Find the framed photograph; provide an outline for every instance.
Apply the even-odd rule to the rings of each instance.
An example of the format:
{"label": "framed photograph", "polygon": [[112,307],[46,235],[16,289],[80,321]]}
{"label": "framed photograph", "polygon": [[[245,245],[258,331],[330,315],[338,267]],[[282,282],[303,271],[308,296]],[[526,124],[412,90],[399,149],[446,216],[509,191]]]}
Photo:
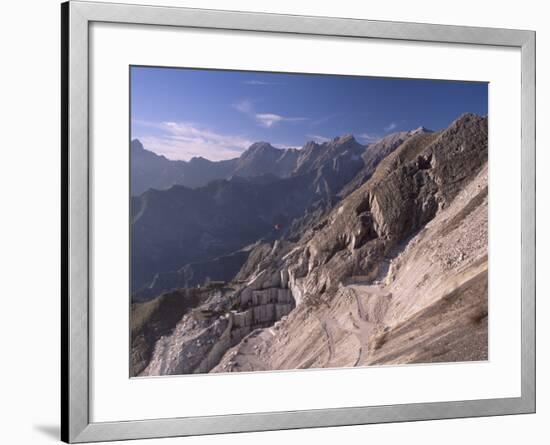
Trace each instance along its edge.
{"label": "framed photograph", "polygon": [[62,382],[62,439],[70,443],[528,413],[535,410],[535,33],[529,31],[97,3],[73,1],[62,4],[62,168],[63,173]]}

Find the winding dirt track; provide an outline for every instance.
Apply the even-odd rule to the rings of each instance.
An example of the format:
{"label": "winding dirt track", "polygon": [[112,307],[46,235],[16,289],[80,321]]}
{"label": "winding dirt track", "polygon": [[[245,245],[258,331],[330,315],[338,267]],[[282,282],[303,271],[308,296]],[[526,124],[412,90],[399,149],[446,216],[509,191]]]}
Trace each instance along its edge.
{"label": "winding dirt track", "polygon": [[326,320],[321,321],[321,326],[324,333],[326,337],[327,346],[328,350],[328,356],[325,362],[324,367],[330,367],[330,363],[332,360],[334,356],[334,351],[335,349],[334,344],[334,340],[331,332],[330,331],[328,326],[329,322],[325,319]]}
{"label": "winding dirt track", "polygon": [[[382,318],[386,308],[385,299],[391,298],[391,294],[384,293],[379,286],[354,285],[345,287],[341,292],[348,293],[356,303],[356,314],[350,312],[351,324],[355,329],[350,329],[340,324],[337,319],[328,314],[321,319],[318,319],[326,339],[326,344],[328,351],[328,356],[324,363],[324,367],[330,367],[332,361],[336,354],[336,348],[335,333],[339,331],[353,335],[357,338],[359,344],[358,355],[356,360],[353,366],[358,366],[365,361],[366,356],[371,349],[371,345],[373,333],[381,326]],[[368,309],[364,306],[364,299],[370,300],[375,299]]]}

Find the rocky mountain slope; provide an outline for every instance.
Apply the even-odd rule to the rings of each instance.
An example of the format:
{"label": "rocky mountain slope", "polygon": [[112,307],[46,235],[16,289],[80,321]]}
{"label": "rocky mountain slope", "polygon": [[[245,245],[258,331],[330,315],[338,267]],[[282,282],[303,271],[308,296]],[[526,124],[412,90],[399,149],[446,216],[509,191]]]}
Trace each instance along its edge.
{"label": "rocky mountain slope", "polygon": [[[486,360],[488,356],[487,335],[487,119],[467,113],[443,131],[432,133],[421,130],[404,136],[381,160],[372,173],[356,179],[365,162],[347,180],[362,184],[354,189],[350,186],[340,201],[309,223],[297,239],[286,237],[257,243],[249,252],[239,272],[231,282],[195,288],[192,298],[184,288],[168,303],[165,295],[146,303],[135,303],[132,309],[140,323],[135,324],[132,316],[132,357],[139,356],[132,364],[132,375],[156,375],[207,372],[247,371],[442,361]],[[177,315],[168,319],[152,315],[168,304],[179,307]]]}
{"label": "rocky mountain slope", "polygon": [[371,177],[380,161],[393,151],[404,142],[411,137],[417,134],[428,133],[432,132],[424,127],[420,127],[414,130],[392,133],[374,143],[369,145],[368,149],[363,152],[362,157],[364,164],[360,171],[356,174],[355,178],[351,181],[341,190],[340,195],[345,196],[357,189]]}
{"label": "rocky mountain slope", "polygon": [[280,178],[288,177],[295,168],[296,161],[299,155],[299,150],[295,149],[279,149],[266,142],[258,142],[251,145],[236,161],[235,166],[230,174],[245,177],[250,177],[267,174],[271,174]]}
{"label": "rocky mountain slope", "polygon": [[162,291],[182,286],[192,286],[203,283],[206,274],[191,272],[199,268],[211,270],[209,278],[213,280],[228,279],[228,270],[217,266],[224,262],[235,274],[246,257],[241,249],[261,239],[268,241],[280,238],[288,232],[296,220],[315,213],[315,209],[327,209],[343,185],[354,177],[363,164],[360,156],[365,148],[350,137],[336,139],[324,144],[313,144],[311,152],[308,148],[296,158],[292,172],[285,178],[277,177],[283,170],[264,168],[258,159],[270,160],[275,163],[279,158],[272,156],[282,151],[265,144],[255,144],[239,158],[238,171],[251,172],[250,158],[256,159],[254,171],[262,174],[247,177],[233,176],[229,179],[212,181],[206,186],[193,189],[181,186],[174,186],[167,190],[150,190],[131,200],[132,218],[132,289],[138,298],[148,298]]}

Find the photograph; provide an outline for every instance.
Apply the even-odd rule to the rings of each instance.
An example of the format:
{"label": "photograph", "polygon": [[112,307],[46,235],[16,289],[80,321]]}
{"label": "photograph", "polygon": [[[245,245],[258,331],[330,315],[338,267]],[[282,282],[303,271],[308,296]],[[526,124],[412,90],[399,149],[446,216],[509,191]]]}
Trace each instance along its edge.
{"label": "photograph", "polygon": [[212,373],[272,371],[478,361],[488,361],[488,83],[476,82],[315,74],[192,69],[174,67],[130,66],[130,80],[130,377]]}
{"label": "photograph", "polygon": [[544,128],[550,117],[550,26],[544,2],[529,0],[515,4],[466,0],[450,7],[437,0],[370,2],[167,0],[32,0],[5,3],[2,27],[3,144],[1,249],[4,305],[1,394],[5,413],[1,443],[8,445],[86,444],[179,445],[323,445],[372,443],[417,445],[536,445],[549,442],[550,394],[544,376],[550,374],[550,355],[544,339],[550,338],[550,280],[543,279],[550,265],[550,201],[545,192],[550,190],[550,138]]}

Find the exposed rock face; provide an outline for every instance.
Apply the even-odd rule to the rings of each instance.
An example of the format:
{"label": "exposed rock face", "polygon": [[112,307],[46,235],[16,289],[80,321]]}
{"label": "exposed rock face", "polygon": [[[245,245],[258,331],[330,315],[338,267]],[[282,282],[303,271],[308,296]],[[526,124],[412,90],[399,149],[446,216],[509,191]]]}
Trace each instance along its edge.
{"label": "exposed rock face", "polygon": [[362,155],[364,165],[354,178],[339,192],[340,196],[345,197],[363,184],[371,177],[379,163],[383,159],[408,139],[416,134],[431,133],[431,131],[421,127],[415,130],[404,132],[399,132],[388,135],[376,142],[369,145]]}
{"label": "exposed rock face", "polygon": [[375,276],[382,257],[398,243],[418,230],[435,216],[438,211],[448,205],[456,195],[483,167],[487,159],[487,123],[485,119],[472,115],[465,115],[441,133],[429,133],[416,135],[404,143],[381,163],[369,181],[343,201],[327,218],[326,226],[314,233],[311,239],[302,243],[301,252],[291,260],[292,265],[289,269],[299,295],[308,295],[315,299],[329,289],[334,292],[344,277],[354,275]]}
{"label": "exposed rock face", "polygon": [[[422,129],[411,133],[382,159],[363,184],[309,223],[298,239],[288,239],[256,244],[228,289],[215,291],[172,326],[171,333],[156,341],[148,366],[139,372],[144,375],[202,372],[247,371],[442,361],[486,360],[487,354],[487,119],[467,113],[445,130],[433,134]],[[333,143],[340,146],[354,145],[349,138]],[[311,158],[319,159],[318,150],[313,144],[310,149]]]}
{"label": "exposed rock face", "polygon": [[343,135],[345,136],[334,138],[333,140],[320,144],[313,142],[309,142],[300,150],[298,159],[294,170],[294,174],[298,174],[317,169],[327,164],[336,170],[342,166],[342,164],[355,162],[359,163],[361,156],[365,150],[365,146],[358,143],[352,135]]}
{"label": "exposed rock face", "polygon": [[164,336],[171,332],[176,324],[185,314],[205,300],[210,290],[184,289],[164,294],[151,302],[131,305],[131,375],[135,376],[142,372],[149,362],[156,343]]}
{"label": "exposed rock face", "polygon": [[224,354],[254,330],[268,327],[292,311],[295,306],[290,290],[278,288],[256,289],[246,287],[228,294],[226,289],[214,291],[207,290],[208,297],[205,302],[193,311],[184,315],[174,327],[170,335],[160,337],[155,343],[147,367],[142,370],[135,368],[135,375],[160,375],[198,373],[208,372],[217,365]]}
{"label": "exposed rock face", "polygon": [[232,174],[245,177],[256,176],[264,174],[271,174],[281,178],[288,177],[292,172],[299,154],[299,150],[295,149],[279,149],[266,142],[258,142],[251,145],[238,159]]}

